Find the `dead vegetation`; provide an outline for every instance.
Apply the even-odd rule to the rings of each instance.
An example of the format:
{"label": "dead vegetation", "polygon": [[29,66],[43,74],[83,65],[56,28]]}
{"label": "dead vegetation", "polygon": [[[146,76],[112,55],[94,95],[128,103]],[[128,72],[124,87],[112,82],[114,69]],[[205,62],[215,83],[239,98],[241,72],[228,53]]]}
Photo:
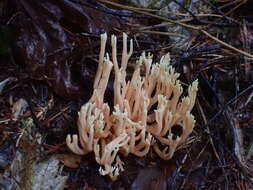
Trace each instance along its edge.
{"label": "dead vegetation", "polygon": [[[68,176],[65,189],[213,189],[237,189],[244,190],[253,189],[253,118],[252,48],[253,36],[252,2],[245,0],[216,0],[210,1],[204,0],[183,2],[174,0],[167,2],[162,1],[161,8],[155,2],[148,7],[139,7],[134,2],[98,0],[100,1],[70,0],[56,2],[51,0],[40,1],[18,0],[0,2],[0,70],[0,187],[4,189],[13,188],[26,189],[19,180],[25,178],[25,184],[29,183],[29,175],[34,172],[27,164],[46,163],[52,158],[56,158],[65,164],[59,175]],[[169,51],[173,67],[181,74],[179,78],[185,88],[197,78],[199,82],[198,93],[193,111],[197,123],[188,141],[176,152],[171,160],[164,161],[151,151],[147,156],[139,158],[133,155],[119,157],[125,163],[124,171],[115,182],[98,174],[99,166],[91,153],[82,158],[71,154],[65,143],[66,134],[76,134],[78,113],[82,105],[88,101],[92,94],[92,87],[97,68],[100,43],[100,33],[116,34],[120,48],[123,41],[121,32],[126,32],[133,41],[134,50],[127,69],[126,79],[131,79],[137,59],[143,51],[152,53],[156,62]],[[104,98],[110,108],[113,108],[113,90],[114,72],[109,79]],[[20,169],[13,169],[18,158],[26,162],[20,164]],[[28,172],[27,176],[18,176],[23,166]],[[27,153],[32,156],[27,162]],[[171,8],[172,2],[178,9]]]}

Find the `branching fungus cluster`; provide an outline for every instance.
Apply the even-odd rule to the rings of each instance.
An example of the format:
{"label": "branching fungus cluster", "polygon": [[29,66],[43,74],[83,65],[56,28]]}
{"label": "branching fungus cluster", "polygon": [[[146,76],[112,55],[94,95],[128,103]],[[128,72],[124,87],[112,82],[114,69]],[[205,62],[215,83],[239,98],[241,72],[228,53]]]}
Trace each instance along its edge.
{"label": "branching fungus cluster", "polygon": [[[109,175],[112,179],[116,179],[119,174],[123,169],[123,163],[118,155],[119,152],[125,156],[131,153],[140,157],[145,156],[151,148],[164,160],[170,159],[179,145],[183,143],[192,131],[195,123],[194,116],[190,113],[194,105],[199,82],[195,81],[188,87],[188,97],[182,97],[183,89],[178,79],[179,75],[170,64],[170,58],[169,54],[162,57],[159,63],[152,64],[152,55],[148,55],[142,54],[136,64],[135,70],[130,81],[126,81],[126,70],[129,59],[133,51],[133,43],[131,39],[130,43],[130,47],[128,51],[127,35],[123,33],[123,48],[120,66],[117,60],[117,38],[113,35],[111,38],[112,52],[112,60],[110,60],[109,55],[105,53],[107,35],[102,33],[98,69],[95,77],[93,94],[89,101],[83,105],[79,113],[78,125],[79,135],[68,135],[66,141],[69,148],[76,154],[83,155],[94,151],[96,161],[101,166],[99,171],[101,175]],[[104,102],[104,96],[112,68],[114,68],[114,107],[111,112],[108,104]],[[183,132],[179,135],[175,135],[171,129],[175,125],[180,126]],[[145,67],[145,72],[141,74],[141,67]]]}

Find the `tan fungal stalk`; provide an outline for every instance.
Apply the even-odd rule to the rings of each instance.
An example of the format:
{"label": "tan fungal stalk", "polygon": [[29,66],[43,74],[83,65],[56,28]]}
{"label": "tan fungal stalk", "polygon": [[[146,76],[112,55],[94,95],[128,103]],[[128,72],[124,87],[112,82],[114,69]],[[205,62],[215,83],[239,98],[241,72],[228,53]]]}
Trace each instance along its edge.
{"label": "tan fungal stalk", "polygon": [[[117,38],[113,34],[111,37],[112,55],[111,61],[109,55],[105,52],[107,37],[106,33],[101,35],[101,44],[97,71],[93,87],[93,94],[89,101],[83,105],[79,113],[78,126],[79,135],[67,135],[66,142],[71,151],[77,154],[82,155],[90,152],[94,152],[97,163],[101,166],[99,170],[101,175],[109,175],[114,181],[122,170],[123,172],[123,163],[120,159],[120,154],[124,155],[133,154],[140,157],[147,155],[151,148],[163,159],[167,160],[171,158],[179,145],[185,142],[187,138],[191,133],[195,124],[194,116],[190,113],[195,103],[198,87],[198,82],[194,81],[188,88],[188,96],[182,98],[183,88],[178,78],[180,76],[170,64],[170,58],[169,54],[162,57],[159,63],[152,64],[152,55],[143,53],[136,63],[136,67],[130,80],[126,81],[126,68],[133,51],[133,43],[131,39],[128,48],[127,35],[123,32],[123,45],[120,65],[118,64],[117,55]],[[113,66],[114,72],[114,106],[111,111],[108,104],[104,102],[104,96],[111,72]],[[172,128],[176,126],[182,128],[182,133],[178,135],[174,134]],[[145,72],[141,73],[141,66],[144,66]]]}

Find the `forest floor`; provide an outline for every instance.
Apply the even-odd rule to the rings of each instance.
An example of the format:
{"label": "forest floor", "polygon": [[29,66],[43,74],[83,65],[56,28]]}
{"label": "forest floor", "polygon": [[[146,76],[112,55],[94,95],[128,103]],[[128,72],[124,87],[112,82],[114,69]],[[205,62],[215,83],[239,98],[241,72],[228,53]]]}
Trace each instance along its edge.
{"label": "forest floor", "polygon": [[[150,1],[96,0],[33,1],[29,0],[11,1],[5,0],[0,3],[0,189],[67,189],[71,190],[78,189],[174,189],[190,190],[195,189],[249,190],[253,188],[253,30],[253,0],[237,0],[157,1]],[[109,177],[100,176],[98,171],[99,167],[92,153],[81,157],[73,154],[67,147],[65,141],[67,134],[77,133],[77,125],[78,111],[90,98],[98,61],[100,42],[100,35],[106,31],[108,35],[115,34],[121,47],[123,31],[133,40],[134,49],[129,68],[129,77],[136,61],[143,51],[152,53],[156,62],[168,52],[171,56],[171,63],[179,74],[182,83],[189,84],[196,79],[200,82],[196,103],[192,112],[196,120],[196,125],[186,145],[175,153],[172,159],[165,162],[151,153],[141,158],[132,155],[122,158],[125,170],[116,181],[111,181]],[[112,103],[112,82],[110,78],[105,100]]]}

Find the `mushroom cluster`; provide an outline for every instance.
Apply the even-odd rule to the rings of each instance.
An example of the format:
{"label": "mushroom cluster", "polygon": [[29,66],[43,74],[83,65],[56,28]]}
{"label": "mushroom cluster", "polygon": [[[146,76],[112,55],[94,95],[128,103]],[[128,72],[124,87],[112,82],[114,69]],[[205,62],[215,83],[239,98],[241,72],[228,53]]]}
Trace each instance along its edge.
{"label": "mushroom cluster", "polygon": [[[182,97],[183,89],[181,84],[178,79],[179,75],[170,64],[170,58],[169,54],[162,57],[159,63],[152,64],[152,55],[148,55],[142,54],[136,64],[131,80],[126,81],[126,70],[128,62],[133,51],[133,43],[130,39],[130,46],[128,49],[127,36],[124,32],[123,37],[123,47],[120,67],[117,60],[117,39],[115,35],[111,35],[112,56],[111,60],[105,52],[107,37],[106,33],[101,35],[101,43],[98,67],[93,87],[93,94],[89,101],[81,107],[79,114],[78,125],[79,135],[67,135],[66,142],[71,151],[79,155],[84,155],[90,152],[94,152],[96,161],[101,167],[99,171],[101,175],[109,175],[114,181],[123,169],[123,163],[120,159],[118,152],[125,156],[131,153],[140,157],[145,156],[151,148],[163,159],[167,160],[171,158],[179,145],[183,143],[193,130],[195,122],[194,116],[190,113],[194,105],[198,88],[198,82],[194,81],[188,88],[188,97]],[[113,66],[114,70],[114,106],[112,111],[107,103],[104,102],[104,96],[111,72]],[[173,134],[172,126],[180,126],[182,131],[180,135]],[[145,67],[145,72],[141,73],[141,67]]]}

